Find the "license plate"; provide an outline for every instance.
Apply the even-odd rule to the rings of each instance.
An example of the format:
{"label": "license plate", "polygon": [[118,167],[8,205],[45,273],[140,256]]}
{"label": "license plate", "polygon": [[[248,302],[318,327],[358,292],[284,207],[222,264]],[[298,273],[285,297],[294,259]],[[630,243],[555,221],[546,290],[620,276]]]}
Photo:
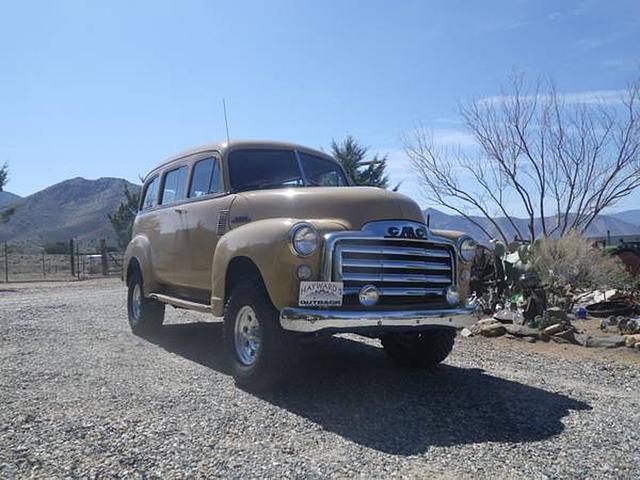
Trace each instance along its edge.
{"label": "license plate", "polygon": [[306,282],[304,281],[300,283],[299,296],[299,306],[341,306],[343,297],[343,282]]}

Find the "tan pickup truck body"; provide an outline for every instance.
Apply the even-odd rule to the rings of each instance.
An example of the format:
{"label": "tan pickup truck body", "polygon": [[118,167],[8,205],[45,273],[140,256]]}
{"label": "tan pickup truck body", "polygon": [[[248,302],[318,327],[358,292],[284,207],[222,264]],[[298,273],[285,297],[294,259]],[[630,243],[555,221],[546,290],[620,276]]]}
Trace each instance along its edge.
{"label": "tan pickup truck body", "polygon": [[[130,285],[135,275],[139,278],[143,298],[223,316],[234,286],[247,277],[259,279],[275,311],[279,313],[280,329],[303,333],[348,331],[380,334],[396,329],[421,331],[429,327],[463,326],[473,306],[465,305],[471,264],[459,255],[462,242],[472,243],[470,238],[458,232],[429,230],[418,205],[405,195],[378,188],[351,186],[343,170],[333,158],[321,152],[297,145],[271,142],[226,142],[201,147],[175,156],[149,173],[143,185],[141,207],[134,224],[132,238],[125,255],[124,280]],[[252,151],[288,155],[300,164],[300,178],[294,178],[281,185],[250,188],[235,188],[229,158]],[[344,289],[343,304],[334,308],[300,307],[299,300],[301,282],[339,282]],[[308,235],[317,235],[317,248],[307,255],[298,254],[291,233],[301,226],[308,226]],[[363,305],[358,299],[364,285],[375,290],[376,305]],[[341,186],[322,186],[307,178],[311,167],[324,171],[319,177],[324,182]],[[203,191],[199,185],[211,165],[210,187]],[[235,159],[234,176],[255,174],[243,171]]]}

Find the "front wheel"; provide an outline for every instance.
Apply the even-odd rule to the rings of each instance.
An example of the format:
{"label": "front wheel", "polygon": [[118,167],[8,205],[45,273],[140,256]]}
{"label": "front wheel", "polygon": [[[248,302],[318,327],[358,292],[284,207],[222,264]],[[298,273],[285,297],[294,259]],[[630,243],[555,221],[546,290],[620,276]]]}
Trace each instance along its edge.
{"label": "front wheel", "polygon": [[401,364],[409,366],[424,368],[432,367],[444,361],[453,349],[456,334],[455,329],[446,328],[437,330],[428,331],[417,333],[393,333],[385,335],[381,340],[385,352]]}
{"label": "front wheel", "polygon": [[283,371],[286,369],[285,360],[290,351],[285,340],[285,334],[279,324],[279,316],[277,310],[273,307],[263,286],[259,279],[241,282],[233,288],[225,309],[224,322],[224,340],[226,353],[236,384],[247,389],[256,391],[268,389],[276,385],[282,378]]}

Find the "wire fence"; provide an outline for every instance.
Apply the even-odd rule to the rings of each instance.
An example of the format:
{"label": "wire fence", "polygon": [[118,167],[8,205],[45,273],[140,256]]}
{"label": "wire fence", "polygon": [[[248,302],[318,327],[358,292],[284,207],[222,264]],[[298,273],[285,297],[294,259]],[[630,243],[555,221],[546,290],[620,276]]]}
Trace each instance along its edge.
{"label": "wire fence", "polygon": [[25,250],[24,245],[5,242],[0,245],[0,282],[22,282],[46,280],[69,280],[74,279],[81,280],[90,278],[120,275],[122,267],[123,253],[107,249],[104,240],[99,242],[98,248],[88,245],[83,245],[79,242],[70,240],[61,251],[51,251],[42,246],[39,253],[33,246]]}

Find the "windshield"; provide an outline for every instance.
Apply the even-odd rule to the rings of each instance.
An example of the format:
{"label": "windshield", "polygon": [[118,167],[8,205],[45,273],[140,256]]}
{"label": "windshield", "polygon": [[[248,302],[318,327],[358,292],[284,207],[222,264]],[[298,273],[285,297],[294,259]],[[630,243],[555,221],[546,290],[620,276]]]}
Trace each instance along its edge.
{"label": "windshield", "polygon": [[231,187],[235,191],[241,191],[274,188],[309,186],[346,186],[347,182],[343,172],[336,163],[324,158],[301,152],[299,153],[300,164],[294,150],[254,149],[237,150],[230,153],[228,162]]}

